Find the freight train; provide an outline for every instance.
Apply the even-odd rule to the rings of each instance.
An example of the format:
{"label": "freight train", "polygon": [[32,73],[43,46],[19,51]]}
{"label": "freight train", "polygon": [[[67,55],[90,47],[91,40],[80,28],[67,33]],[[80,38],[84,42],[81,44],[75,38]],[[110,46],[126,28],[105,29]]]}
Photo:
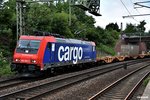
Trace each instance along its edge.
{"label": "freight train", "polygon": [[[122,61],[131,56],[127,55],[121,56],[116,56],[114,57],[110,56],[100,57],[102,58],[97,57],[96,46],[94,42],[81,40],[73,39],[68,39],[52,36],[47,35],[45,36],[28,36],[22,35],[24,36],[20,36],[18,43],[14,52],[13,59],[11,66],[11,70],[24,75],[28,75],[35,74],[33,75],[44,73],[51,73],[53,69],[61,67],[66,68],[64,67],[73,66],[79,66],[85,64],[89,65],[94,64],[101,62],[111,63],[113,61]],[[142,58],[148,54],[137,55]]]}
{"label": "freight train", "polygon": [[50,71],[55,68],[63,66],[68,66],[79,65],[87,63],[91,63],[96,62],[96,46],[94,42],[85,41],[81,40],[73,39],[57,38],[53,36],[20,36],[20,38],[16,48],[14,52],[13,59],[11,66],[11,70],[13,71],[17,71],[19,73],[37,74],[41,72]]}

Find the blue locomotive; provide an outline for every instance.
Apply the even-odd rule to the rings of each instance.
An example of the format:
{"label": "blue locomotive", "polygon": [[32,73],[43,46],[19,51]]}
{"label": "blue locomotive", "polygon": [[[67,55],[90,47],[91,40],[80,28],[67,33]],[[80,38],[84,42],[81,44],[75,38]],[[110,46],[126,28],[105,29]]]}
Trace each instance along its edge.
{"label": "blue locomotive", "polygon": [[20,38],[17,46],[14,52],[13,59],[13,61],[11,65],[11,69],[14,71],[16,71],[19,73],[31,73],[42,72],[53,69],[57,67],[66,66],[80,65],[84,63],[92,63],[96,61],[96,46],[94,42],[85,41],[81,40],[73,39],[57,38],[53,36],[20,36]]}

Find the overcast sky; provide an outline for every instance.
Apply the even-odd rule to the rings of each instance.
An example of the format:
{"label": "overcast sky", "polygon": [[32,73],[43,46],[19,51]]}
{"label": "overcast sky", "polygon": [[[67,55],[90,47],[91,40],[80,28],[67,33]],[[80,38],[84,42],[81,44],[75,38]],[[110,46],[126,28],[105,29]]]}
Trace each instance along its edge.
{"label": "overcast sky", "polygon": [[[150,29],[150,16],[146,16],[134,17],[134,20],[131,16],[131,18],[124,18],[124,20],[122,16],[134,15],[145,14],[150,14],[150,8],[139,8],[135,9],[133,3],[138,2],[149,1],[147,0],[122,0],[122,3],[121,1],[121,0],[101,0],[100,9],[100,13],[103,15],[99,17],[93,16],[95,18],[96,22],[95,26],[100,26],[104,28],[105,28],[105,26],[112,22],[114,23],[118,22],[117,23],[119,26],[119,28],[122,21],[123,25],[123,29],[125,29],[126,25],[126,23],[131,23],[136,25],[139,24],[140,21],[145,20],[145,21],[147,24],[145,25],[146,29],[146,31],[149,31]],[[150,6],[150,3],[144,3],[144,5]],[[127,8],[129,11],[129,12],[125,9]],[[122,4],[123,1],[124,5]],[[124,6],[125,4],[126,8]],[[130,14],[129,13],[130,11]]]}

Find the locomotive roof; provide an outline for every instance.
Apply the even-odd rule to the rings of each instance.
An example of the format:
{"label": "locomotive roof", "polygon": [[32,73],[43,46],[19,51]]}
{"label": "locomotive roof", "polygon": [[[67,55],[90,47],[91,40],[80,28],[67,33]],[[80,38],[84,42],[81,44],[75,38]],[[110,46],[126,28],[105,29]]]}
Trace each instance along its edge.
{"label": "locomotive roof", "polygon": [[68,39],[60,38],[56,38],[56,42],[67,43],[81,44],[83,44],[94,45],[95,47],[95,43],[94,42],[86,41],[75,39]]}
{"label": "locomotive roof", "polygon": [[41,40],[45,39],[50,42],[54,42],[55,40],[55,42],[64,43],[70,43],[79,44],[83,44],[94,45],[95,47],[95,43],[94,42],[86,41],[75,39],[68,39],[62,38],[58,38],[51,36],[28,36],[24,35],[19,38],[21,39],[34,40]]}
{"label": "locomotive roof", "polygon": [[41,36],[31,36],[24,35],[20,36],[20,39],[31,40],[41,40],[45,37]]}

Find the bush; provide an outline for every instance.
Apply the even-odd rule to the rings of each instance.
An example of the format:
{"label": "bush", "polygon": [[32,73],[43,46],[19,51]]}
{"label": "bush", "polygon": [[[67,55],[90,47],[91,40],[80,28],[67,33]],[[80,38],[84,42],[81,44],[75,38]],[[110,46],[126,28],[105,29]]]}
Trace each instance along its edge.
{"label": "bush", "polygon": [[98,50],[103,51],[110,55],[114,56],[115,54],[115,52],[113,48],[109,46],[101,44],[100,45],[99,47],[98,45]]}
{"label": "bush", "polygon": [[10,65],[8,64],[2,67],[0,67],[0,76],[6,76],[13,75],[15,73],[11,72]]}
{"label": "bush", "polygon": [[3,58],[3,54],[4,53],[0,52],[0,76],[12,75],[13,73],[11,71],[10,66],[8,62],[4,56]]}
{"label": "bush", "polygon": [[6,60],[3,56],[2,52],[0,52],[0,67],[2,67],[7,63]]}

